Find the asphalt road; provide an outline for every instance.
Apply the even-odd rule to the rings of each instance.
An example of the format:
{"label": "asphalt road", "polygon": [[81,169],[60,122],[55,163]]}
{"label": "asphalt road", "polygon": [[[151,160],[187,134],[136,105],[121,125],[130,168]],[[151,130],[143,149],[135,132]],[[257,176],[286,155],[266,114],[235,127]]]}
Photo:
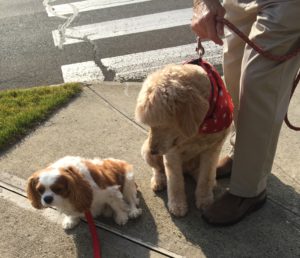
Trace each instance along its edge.
{"label": "asphalt road", "polygon": [[[0,0],[0,89],[20,87],[24,87],[55,84],[64,82],[61,66],[69,64],[93,61],[101,68],[105,80],[116,80],[116,73],[107,68],[100,60],[114,57],[179,46],[194,43],[195,38],[188,25],[177,26],[168,28],[105,38],[88,42],[66,45],[62,50],[54,45],[52,31],[56,30],[63,20],[56,17],[48,17],[41,0]],[[117,20],[175,10],[181,10],[192,7],[191,1],[181,0],[149,0],[144,2],[82,12],[72,23],[72,27]],[[130,74],[125,80],[134,81],[142,80],[141,76]],[[75,1],[56,1],[50,5],[68,3]],[[141,65],[140,70],[148,67],[146,59]]]}

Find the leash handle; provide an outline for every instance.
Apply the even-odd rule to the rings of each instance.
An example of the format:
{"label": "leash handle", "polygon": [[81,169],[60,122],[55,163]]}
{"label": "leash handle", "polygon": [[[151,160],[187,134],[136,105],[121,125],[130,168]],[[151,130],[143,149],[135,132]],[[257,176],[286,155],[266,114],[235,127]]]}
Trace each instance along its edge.
{"label": "leash handle", "polygon": [[[265,51],[259,46],[249,39],[250,38],[241,31],[234,25],[226,19],[221,17],[216,17],[217,21],[222,23],[228,27],[228,28],[234,32],[243,40],[256,51],[260,54],[266,58],[274,61],[278,61],[280,62],[288,60],[294,57],[300,53],[300,48],[299,48],[288,54],[280,56],[278,55],[274,55],[267,51]],[[298,73],[295,77],[292,88],[290,96],[290,101],[298,84],[300,80],[300,72],[298,72]],[[284,119],[284,120],[287,126],[291,129],[296,131],[300,131],[300,127],[297,127],[291,124],[288,118],[288,110],[287,112]],[[198,47],[199,45],[199,41],[197,41]],[[202,48],[203,48],[201,44],[201,41],[200,44]],[[200,57],[202,57],[201,54]]]}
{"label": "leash handle", "polygon": [[101,258],[101,251],[98,237],[94,221],[92,215],[90,211],[86,211],[88,212],[85,212],[85,217],[88,223],[89,228],[92,238],[93,246],[94,258]]}

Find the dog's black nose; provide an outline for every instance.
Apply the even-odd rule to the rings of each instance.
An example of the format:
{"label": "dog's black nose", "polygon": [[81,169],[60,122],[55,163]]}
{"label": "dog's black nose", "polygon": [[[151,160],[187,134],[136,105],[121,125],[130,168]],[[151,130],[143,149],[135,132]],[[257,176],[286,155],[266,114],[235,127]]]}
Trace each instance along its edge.
{"label": "dog's black nose", "polygon": [[53,202],[53,197],[51,196],[45,196],[43,199],[45,203],[50,204],[51,204],[52,200]]}

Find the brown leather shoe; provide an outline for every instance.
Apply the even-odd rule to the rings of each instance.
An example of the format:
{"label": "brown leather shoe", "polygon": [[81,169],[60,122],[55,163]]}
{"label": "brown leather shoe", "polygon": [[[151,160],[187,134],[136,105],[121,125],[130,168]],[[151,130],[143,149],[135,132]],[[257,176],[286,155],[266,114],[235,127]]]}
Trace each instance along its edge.
{"label": "brown leather shoe", "polygon": [[216,179],[218,179],[227,178],[231,176],[232,167],[233,163],[233,159],[228,156],[225,156],[224,158],[220,160],[217,166],[216,173]]}
{"label": "brown leather shoe", "polygon": [[266,200],[266,192],[265,190],[256,197],[250,198],[245,198],[234,195],[228,192],[226,192],[210,206],[203,212],[202,216],[205,221],[210,224],[218,226],[225,226],[232,225],[240,221],[246,216],[262,207]]}

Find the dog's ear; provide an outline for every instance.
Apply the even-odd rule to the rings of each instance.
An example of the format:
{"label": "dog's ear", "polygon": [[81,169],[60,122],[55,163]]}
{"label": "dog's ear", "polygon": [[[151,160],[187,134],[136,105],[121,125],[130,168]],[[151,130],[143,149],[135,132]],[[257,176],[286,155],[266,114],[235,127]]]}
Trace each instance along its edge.
{"label": "dog's ear", "polygon": [[28,179],[26,193],[27,191],[27,196],[30,201],[32,206],[37,209],[42,209],[43,207],[41,203],[41,197],[37,190],[36,185],[37,187],[38,181],[38,177],[36,173],[35,173]]}
{"label": "dog's ear", "polygon": [[68,197],[70,201],[76,210],[77,211],[81,213],[89,210],[91,207],[92,202],[93,198],[92,189],[89,183],[84,178],[77,170],[75,167],[70,166],[66,170],[65,168],[62,174],[67,179]]}
{"label": "dog's ear", "polygon": [[176,118],[178,125],[179,128],[186,137],[191,137],[197,134],[199,130],[199,128],[205,117],[207,113],[209,108],[209,104],[208,101],[199,95],[193,95],[192,98],[188,99],[187,101],[176,103]]}

